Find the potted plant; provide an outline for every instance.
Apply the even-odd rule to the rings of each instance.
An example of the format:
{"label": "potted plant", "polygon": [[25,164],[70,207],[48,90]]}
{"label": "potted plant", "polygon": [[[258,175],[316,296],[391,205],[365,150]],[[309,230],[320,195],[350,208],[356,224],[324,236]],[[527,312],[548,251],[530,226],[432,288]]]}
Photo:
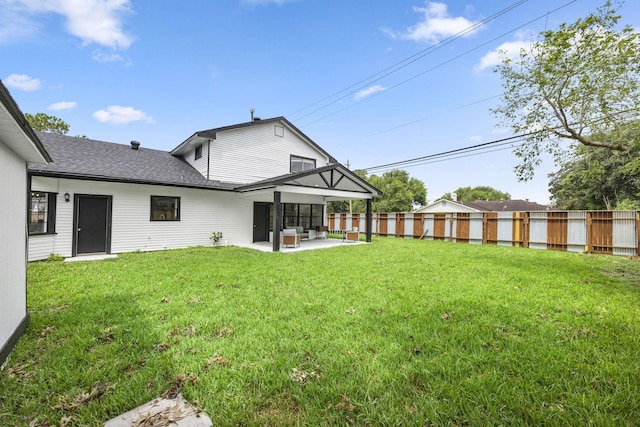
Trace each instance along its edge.
{"label": "potted plant", "polygon": [[218,242],[222,239],[223,235],[223,233],[221,232],[215,232],[215,231],[211,234],[210,238],[214,246],[216,246]]}

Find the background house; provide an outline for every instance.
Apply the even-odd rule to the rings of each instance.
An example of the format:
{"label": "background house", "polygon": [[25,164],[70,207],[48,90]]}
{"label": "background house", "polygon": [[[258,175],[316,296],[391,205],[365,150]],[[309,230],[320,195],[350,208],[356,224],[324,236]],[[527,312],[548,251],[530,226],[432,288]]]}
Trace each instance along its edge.
{"label": "background house", "polygon": [[494,212],[518,212],[541,211],[546,211],[552,209],[548,206],[525,200],[512,200],[490,201],[479,201],[467,202],[441,199],[430,204],[415,211],[415,213],[437,213]]}
{"label": "background house", "polygon": [[24,116],[2,82],[0,82],[0,201],[0,263],[2,270],[0,277],[0,365],[2,365],[28,325],[28,315],[26,302],[27,204],[27,195],[29,191],[29,185],[27,177],[27,163],[44,164],[51,160],[38,138],[27,122]]}
{"label": "background house", "polygon": [[279,250],[278,234],[272,230],[295,225],[311,230],[324,224],[327,200],[364,199],[369,201],[380,192],[340,164],[335,159],[283,117],[276,117],[196,132],[170,152],[149,149],[137,142],[122,144],[44,133],[38,134],[54,161],[48,165],[30,165],[29,172],[32,177],[29,260],[42,259],[53,253],[68,257],[86,254],[169,249],[210,244],[211,232],[222,232],[229,244],[245,246],[272,238],[273,250]]}

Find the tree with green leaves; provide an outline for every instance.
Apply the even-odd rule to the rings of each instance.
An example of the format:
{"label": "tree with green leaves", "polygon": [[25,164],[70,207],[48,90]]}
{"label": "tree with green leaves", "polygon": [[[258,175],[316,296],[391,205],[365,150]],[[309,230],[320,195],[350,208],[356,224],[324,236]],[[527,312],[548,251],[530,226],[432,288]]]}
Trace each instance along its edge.
{"label": "tree with green leaves", "polygon": [[480,186],[472,187],[460,187],[452,193],[446,193],[439,199],[453,200],[453,194],[456,194],[456,199],[459,201],[471,201],[482,200],[489,201],[510,200],[511,196],[509,193],[500,191],[489,186]]}
{"label": "tree with green leaves", "polygon": [[69,124],[57,117],[48,115],[44,113],[37,113],[33,115],[29,113],[25,113],[25,117],[32,128],[37,131],[51,132],[64,135],[68,133],[70,128]]}
{"label": "tree with green leaves", "polygon": [[611,210],[616,209],[633,210],[640,209],[640,171],[632,165],[640,163],[640,153],[634,150],[620,151],[611,151],[604,148],[588,148],[580,146],[575,149],[573,157],[562,165],[559,171],[549,175],[550,179],[549,190],[552,195],[553,204],[559,209],[576,210]]}
{"label": "tree with green leaves", "polygon": [[[640,128],[640,122],[636,121],[640,104],[640,34],[629,26],[617,30],[620,17],[610,0],[596,11],[570,25],[563,24],[556,30],[542,32],[540,41],[533,43],[529,50],[522,50],[517,59],[506,59],[493,70],[501,75],[503,90],[501,105],[491,111],[517,134],[524,134],[524,142],[514,150],[522,162],[514,169],[519,180],[531,180],[543,152],[548,152],[561,162],[567,150],[561,145],[560,140],[569,140],[572,147],[581,144],[587,147],[604,148],[610,150],[624,151],[639,143],[634,137]],[[597,135],[610,135],[607,140],[598,139]],[[619,9],[622,3],[614,2]]]}
{"label": "tree with green leaves", "polygon": [[384,173],[380,176],[374,174],[368,178],[368,182],[375,187],[382,191],[382,195],[373,199],[372,206],[373,212],[381,213],[394,212],[408,212],[413,210],[414,206],[421,206],[426,204],[427,191],[424,183],[416,178],[410,177],[408,172],[396,169]]}
{"label": "tree with green leaves", "polygon": [[[423,182],[416,178],[410,177],[408,172],[401,170],[392,170],[382,174],[381,176],[375,175],[368,176],[362,171],[354,171],[360,176],[373,186],[381,190],[382,195],[374,198],[372,202],[372,211],[377,213],[400,212],[409,212],[416,206],[426,205],[427,190]],[[349,201],[328,202],[327,211],[330,213],[349,212]],[[351,212],[356,213],[361,213],[366,211],[366,205],[364,200],[355,200],[351,202]]]}

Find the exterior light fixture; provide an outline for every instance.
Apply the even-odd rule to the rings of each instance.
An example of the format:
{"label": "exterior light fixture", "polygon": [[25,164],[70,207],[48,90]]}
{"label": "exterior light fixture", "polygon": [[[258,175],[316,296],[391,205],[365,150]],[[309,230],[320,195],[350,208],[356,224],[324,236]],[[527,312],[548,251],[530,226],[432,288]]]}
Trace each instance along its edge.
{"label": "exterior light fixture", "polygon": [[67,192],[65,192],[64,197],[66,203],[67,201],[67,204],[70,200],[70,194]]}

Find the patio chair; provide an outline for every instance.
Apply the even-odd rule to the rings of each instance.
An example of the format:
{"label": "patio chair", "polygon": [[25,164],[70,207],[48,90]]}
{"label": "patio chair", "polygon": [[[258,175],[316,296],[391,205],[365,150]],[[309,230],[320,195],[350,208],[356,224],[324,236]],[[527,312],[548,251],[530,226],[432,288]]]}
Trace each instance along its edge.
{"label": "patio chair", "polygon": [[282,245],[283,247],[287,246],[300,247],[301,236],[297,232],[296,228],[287,228],[283,230]]}
{"label": "patio chair", "polygon": [[359,241],[359,234],[358,229],[359,228],[355,227],[349,231],[345,231],[343,234],[343,241]]}

